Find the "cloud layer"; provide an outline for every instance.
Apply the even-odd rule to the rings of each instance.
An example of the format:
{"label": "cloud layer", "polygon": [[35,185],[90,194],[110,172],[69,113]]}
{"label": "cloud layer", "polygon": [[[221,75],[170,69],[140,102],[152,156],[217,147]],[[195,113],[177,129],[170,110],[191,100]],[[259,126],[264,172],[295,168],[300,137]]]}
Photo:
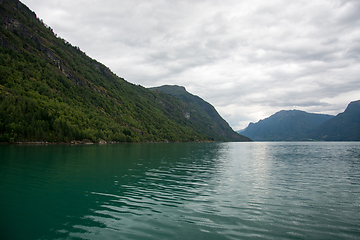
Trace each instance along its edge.
{"label": "cloud layer", "polygon": [[38,17],[51,26],[58,35],[79,47],[91,57],[109,66],[115,73],[131,82],[148,87],[169,84],[183,85],[192,93],[198,95],[215,106],[218,111],[230,124],[236,130],[243,128],[251,121],[255,122],[283,109],[299,109],[311,112],[334,114],[341,112],[350,101],[360,99],[360,2],[356,0],[320,0],[316,1],[254,0],[239,1],[225,0],[190,0],[178,1],[166,0],[138,1],[122,0],[86,0],[70,1],[22,0],[24,4],[37,13]]}

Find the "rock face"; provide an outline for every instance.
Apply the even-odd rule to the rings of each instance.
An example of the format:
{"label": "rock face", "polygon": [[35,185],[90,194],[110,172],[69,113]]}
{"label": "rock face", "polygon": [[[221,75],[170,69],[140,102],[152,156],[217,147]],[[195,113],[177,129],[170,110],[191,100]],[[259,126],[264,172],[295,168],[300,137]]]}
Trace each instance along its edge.
{"label": "rock face", "polygon": [[333,141],[360,141],[360,100],[350,102],[345,111],[332,118],[320,125],[316,132],[312,136],[313,138],[318,140]]}

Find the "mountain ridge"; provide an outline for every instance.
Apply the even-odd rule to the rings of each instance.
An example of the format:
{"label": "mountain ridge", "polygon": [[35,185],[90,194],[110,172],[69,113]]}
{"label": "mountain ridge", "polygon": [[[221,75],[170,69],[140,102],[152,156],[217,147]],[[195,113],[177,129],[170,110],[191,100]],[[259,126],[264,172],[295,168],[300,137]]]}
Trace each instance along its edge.
{"label": "mountain ridge", "polygon": [[304,111],[298,110],[282,110],[268,117],[255,123],[250,123],[246,129],[240,133],[256,141],[298,141],[309,140],[308,136],[319,126],[324,122],[334,116],[322,114],[308,113]]}
{"label": "mountain ridge", "polygon": [[237,132],[249,137],[255,141],[360,141],[360,99],[349,103],[344,112],[340,113],[335,116],[323,114],[308,113],[304,111],[296,110],[282,110],[270,116],[255,123],[249,123],[248,127]]}
{"label": "mountain ridge", "polygon": [[[188,106],[174,96],[158,91],[152,91],[140,86],[131,83],[111,72],[109,68],[94,59],[89,57],[77,47],[73,46],[65,40],[57,36],[50,27],[45,24],[26,6],[17,0],[1,0],[0,6],[0,142],[72,142],[80,141],[103,142],[166,142],[213,141],[220,138],[201,133],[191,125],[186,124],[187,120],[182,111],[191,111]],[[169,108],[174,115],[169,114]]]}
{"label": "mountain ridge", "polygon": [[331,119],[330,119],[319,126],[319,127],[316,131],[312,136],[314,139],[328,141],[360,141],[360,100],[350,102],[344,112],[340,113]]}
{"label": "mountain ridge", "polygon": [[187,124],[194,126],[195,129],[206,135],[211,136],[214,140],[221,141],[250,141],[250,139],[232,130],[228,123],[221,117],[213,106],[199,97],[190,93],[186,91],[185,87],[176,85],[164,85],[162,86],[149,88],[150,90],[163,92],[171,95],[182,101],[192,111],[184,111],[184,115],[187,119]]}

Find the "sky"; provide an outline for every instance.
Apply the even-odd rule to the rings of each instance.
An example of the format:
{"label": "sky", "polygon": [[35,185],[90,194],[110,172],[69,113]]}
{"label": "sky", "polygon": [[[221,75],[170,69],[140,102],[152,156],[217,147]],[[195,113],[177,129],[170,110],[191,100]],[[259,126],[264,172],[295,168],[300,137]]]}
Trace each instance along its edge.
{"label": "sky", "polygon": [[302,0],[293,1],[277,0],[93,0],[21,0],[60,37],[77,46],[89,56],[106,65],[117,75],[132,83],[148,87],[166,85],[182,85],[191,93],[200,97],[213,105],[234,130],[244,129],[250,122],[256,122],[269,116],[278,111],[295,109],[309,112],[335,115],[344,111],[349,102],[360,99],[360,0],[318,0],[314,1]]}

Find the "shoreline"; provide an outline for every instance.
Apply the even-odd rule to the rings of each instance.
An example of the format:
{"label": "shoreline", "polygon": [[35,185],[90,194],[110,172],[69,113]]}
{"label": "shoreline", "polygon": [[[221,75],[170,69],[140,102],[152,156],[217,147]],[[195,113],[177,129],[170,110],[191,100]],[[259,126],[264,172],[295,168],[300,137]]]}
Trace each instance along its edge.
{"label": "shoreline", "polygon": [[216,142],[214,141],[206,141],[190,142],[192,141],[186,142],[172,142],[165,140],[166,141],[154,142],[121,142],[111,141],[107,142],[102,140],[102,141],[97,142],[85,141],[81,141],[61,142],[44,142],[40,141],[32,142],[0,142],[0,145],[63,145],[91,145],[96,144],[100,145],[107,144],[119,144],[134,143],[132,144],[141,143],[205,143]]}

